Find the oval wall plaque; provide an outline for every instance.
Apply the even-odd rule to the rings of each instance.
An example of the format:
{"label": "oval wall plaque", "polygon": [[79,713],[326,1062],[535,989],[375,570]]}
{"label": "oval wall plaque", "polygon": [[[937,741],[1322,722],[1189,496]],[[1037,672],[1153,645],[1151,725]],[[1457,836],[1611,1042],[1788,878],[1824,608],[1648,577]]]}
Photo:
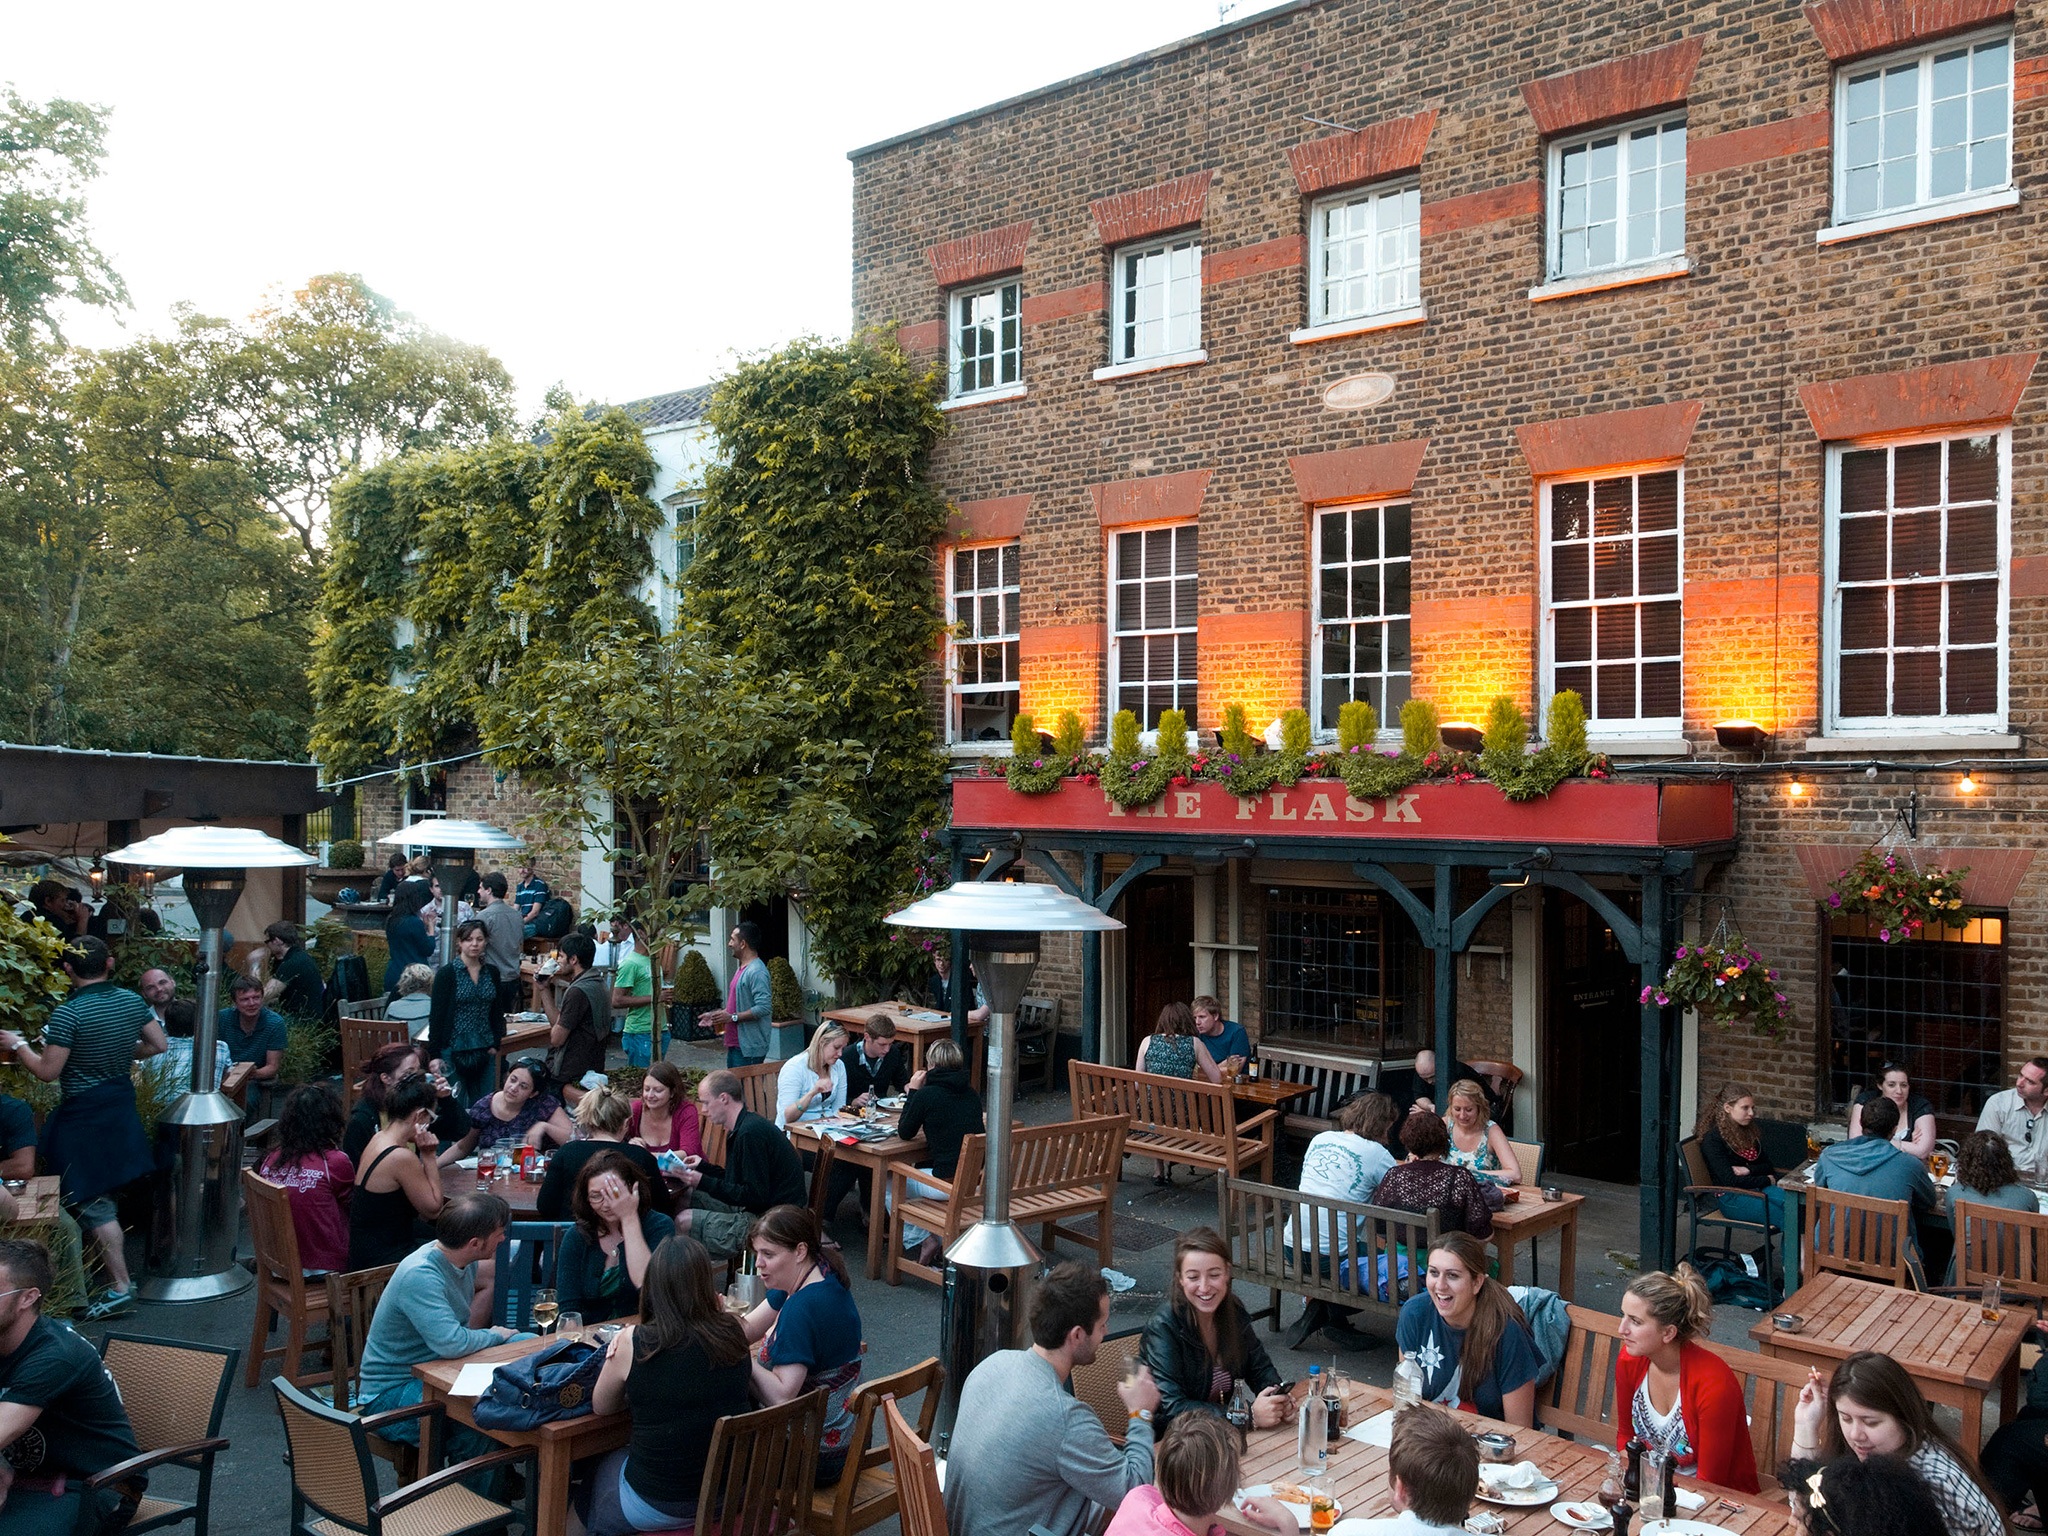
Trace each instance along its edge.
{"label": "oval wall plaque", "polygon": [[1322,398],[1326,408],[1343,411],[1363,410],[1382,403],[1391,397],[1396,387],[1394,376],[1377,372],[1367,372],[1340,379],[1326,388]]}

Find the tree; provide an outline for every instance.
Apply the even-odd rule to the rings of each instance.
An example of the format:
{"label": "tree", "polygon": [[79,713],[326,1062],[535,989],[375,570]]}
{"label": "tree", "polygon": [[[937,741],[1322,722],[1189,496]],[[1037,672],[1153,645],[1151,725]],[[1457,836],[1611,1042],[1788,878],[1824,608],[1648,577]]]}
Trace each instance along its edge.
{"label": "tree", "polygon": [[16,359],[56,349],[63,339],[55,311],[64,302],[97,307],[126,303],[125,285],[87,234],[83,190],[96,174],[105,150],[106,111],[60,97],[38,105],[7,87],[0,91],[0,337]]}
{"label": "tree", "polygon": [[893,341],[871,332],[839,345],[807,339],[739,368],[716,388],[708,414],[721,448],[696,519],[696,555],[687,580],[686,611],[718,648],[757,676],[789,679],[807,738],[848,744],[855,752],[835,773],[834,792],[865,830],[851,844],[813,848],[795,879],[817,958],[845,989],[874,994],[907,977],[914,947],[891,941],[884,914],[915,890],[929,830],[939,820],[944,767],[925,690],[931,657],[942,635],[933,552],[948,510],[927,479],[928,457],[945,424],[935,402],[937,375],[912,362]]}

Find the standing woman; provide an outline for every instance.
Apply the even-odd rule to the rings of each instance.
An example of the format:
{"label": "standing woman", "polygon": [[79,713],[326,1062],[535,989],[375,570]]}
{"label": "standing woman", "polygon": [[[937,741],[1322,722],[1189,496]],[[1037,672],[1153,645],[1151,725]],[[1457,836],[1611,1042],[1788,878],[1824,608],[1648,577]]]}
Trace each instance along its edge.
{"label": "standing woman", "polygon": [[349,1213],[350,1225],[347,1269],[357,1270],[397,1263],[434,1235],[427,1225],[439,1216],[445,1203],[437,1157],[438,1141],[432,1128],[437,1097],[429,1078],[414,1076],[401,1081],[385,1095],[379,1111],[380,1129],[366,1146],[357,1167]]}
{"label": "standing woman", "polygon": [[1242,1302],[1233,1295],[1229,1246],[1219,1233],[1205,1225],[1180,1235],[1173,1254],[1174,1282],[1171,1295],[1148,1322],[1141,1342],[1140,1359],[1150,1370],[1161,1394],[1154,1433],[1161,1433],[1177,1414],[1204,1409],[1221,1412],[1241,1380],[1257,1393],[1252,1409],[1254,1428],[1274,1428],[1290,1418],[1293,1406]]}
{"label": "standing woman", "polygon": [[660,1211],[659,1183],[617,1149],[608,1149],[586,1163],[578,1177],[573,1201],[574,1225],[562,1240],[557,1267],[557,1287],[560,1310],[578,1312],[588,1324],[638,1313],[651,1253],[676,1230],[671,1219]]}
{"label": "standing woman", "polygon": [[1712,1319],[1712,1298],[1703,1280],[1689,1264],[1680,1263],[1675,1274],[1645,1272],[1628,1286],[1622,1300],[1619,1329],[1623,1350],[1615,1361],[1616,1403],[1629,1406],[1617,1414],[1616,1447],[1624,1450],[1631,1438],[1638,1439],[1684,1474],[1749,1493],[1758,1493],[1759,1485],[1741,1385],[1725,1362],[1694,1340],[1707,1335]]}
{"label": "standing woman", "polygon": [[788,1126],[803,1121],[816,1121],[839,1112],[847,1102],[846,1068],[841,1060],[848,1038],[846,1030],[837,1024],[825,1024],[815,1032],[804,1055],[791,1057],[782,1067],[777,1077],[777,1123],[787,1133]]}
{"label": "standing woman", "polygon": [[420,915],[431,899],[429,888],[424,882],[401,881],[392,899],[392,910],[384,925],[389,957],[382,983],[382,992],[393,994],[406,967],[415,964],[430,966],[434,958],[431,937]]}
{"label": "standing woman", "polygon": [[1865,1461],[1874,1456],[1902,1458],[1924,1481],[1940,1507],[1948,1536],[2003,1536],[2006,1523],[1956,1440],[1936,1423],[1925,1400],[1905,1369],[1885,1354],[1866,1352],[1853,1355],[1838,1365],[1824,1388],[1817,1371],[1811,1371],[1796,1404],[1792,1458],[1827,1463],[1848,1452]]}
{"label": "standing woman", "polygon": [[778,1405],[820,1388],[828,1394],[815,1484],[825,1486],[838,1482],[849,1453],[854,1417],[850,1404],[862,1371],[862,1326],[839,1249],[825,1249],[819,1220],[804,1206],[785,1204],[771,1207],[755,1226],[751,1241],[768,1297],[744,1318],[748,1342],[758,1345],[752,1370],[753,1395],[765,1406]]}
{"label": "standing woman", "polygon": [[1862,1113],[1864,1106],[1880,1096],[1891,1099],[1899,1108],[1899,1124],[1892,1137],[1893,1143],[1925,1161],[1934,1150],[1937,1137],[1937,1124],[1934,1108],[1926,1098],[1912,1091],[1908,1071],[1901,1065],[1888,1061],[1882,1065],[1876,1089],[1860,1093],[1850,1112],[1848,1134],[1851,1140],[1862,1134]]}
{"label": "standing woman", "polygon": [[639,1097],[631,1101],[627,1139],[653,1152],[670,1151],[692,1156],[702,1156],[701,1125],[695,1101],[685,1091],[681,1071],[667,1060],[657,1060],[646,1070]]}
{"label": "standing woman", "polygon": [[470,1103],[491,1091],[496,1061],[495,1050],[505,1031],[498,1005],[502,979],[484,958],[489,931],[481,921],[472,919],[459,925],[456,931],[457,958],[435,974],[428,1037],[429,1054],[437,1069],[447,1071],[462,1102]]}
{"label": "standing woman", "polygon": [[[1141,1040],[1135,1055],[1138,1070],[1151,1074],[1187,1079],[1201,1078],[1213,1084],[1221,1082],[1221,1070],[1196,1032],[1191,1007],[1177,1000],[1162,1007],[1153,1033]],[[1170,1182],[1170,1173],[1166,1162],[1155,1160],[1154,1186],[1166,1187]]]}
{"label": "standing woman", "polygon": [[1517,1158],[1500,1126],[1491,1120],[1489,1107],[1482,1087],[1472,1080],[1460,1080],[1449,1088],[1446,1124],[1450,1145],[1446,1160],[1483,1178],[1507,1185],[1520,1184],[1522,1175]]}
{"label": "standing woman", "polygon": [[1489,1258],[1481,1242],[1466,1231],[1446,1232],[1429,1253],[1425,1294],[1410,1297],[1402,1306],[1395,1327],[1398,1353],[1412,1357],[1423,1372],[1423,1399],[1525,1427],[1534,1427],[1536,1384],[1543,1362],[1529,1333],[1524,1314],[1503,1285],[1489,1276]]}

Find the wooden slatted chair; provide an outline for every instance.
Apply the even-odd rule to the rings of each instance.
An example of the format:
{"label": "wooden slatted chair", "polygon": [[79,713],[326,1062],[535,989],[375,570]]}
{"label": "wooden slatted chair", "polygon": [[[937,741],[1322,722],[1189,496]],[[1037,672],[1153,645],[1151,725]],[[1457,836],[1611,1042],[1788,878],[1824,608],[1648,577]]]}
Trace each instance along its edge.
{"label": "wooden slatted chair", "polygon": [[118,1486],[132,1477],[166,1467],[178,1467],[196,1473],[195,1496],[188,1501],[165,1497],[162,1483],[143,1498],[124,1530],[140,1534],[192,1522],[193,1536],[208,1536],[215,1456],[230,1445],[219,1433],[239,1350],[119,1333],[109,1333],[100,1340],[100,1354],[126,1409],[140,1453],[85,1480],[88,1493]]}
{"label": "wooden slatted chair", "polygon": [[851,1536],[898,1514],[899,1492],[886,1438],[871,1445],[875,1422],[882,1404],[924,1393],[917,1426],[919,1436],[929,1440],[937,1414],[943,1370],[935,1357],[896,1374],[863,1384],[850,1402],[855,1421],[849,1445],[860,1449],[849,1456],[838,1484],[813,1491],[808,1529],[816,1536]]}
{"label": "wooden slatted chair", "polygon": [[822,1388],[779,1405],[716,1420],[698,1499],[698,1525],[726,1536],[785,1536],[802,1526],[810,1510],[827,1397]]}
{"label": "wooden slatted chair", "polygon": [[831,1174],[838,1148],[837,1142],[821,1135],[817,1140],[817,1148],[814,1157],[807,1200],[808,1209],[823,1227],[831,1213],[826,1209],[831,1185]]}
{"label": "wooden slatted chair", "polygon": [[[397,1266],[393,1264],[364,1270],[327,1274],[325,1282],[329,1311],[329,1332],[334,1372],[329,1397],[333,1407],[340,1412],[356,1412],[360,1367],[366,1340],[381,1296]],[[372,1434],[368,1443],[372,1455],[390,1463],[403,1481],[416,1475],[418,1446]]]}
{"label": "wooden slatted chair", "polygon": [[1511,1134],[1515,1091],[1524,1077],[1523,1070],[1508,1062],[1490,1061],[1474,1061],[1468,1063],[1484,1080],[1482,1084],[1491,1099],[1504,1106],[1497,1120],[1505,1134]]}
{"label": "wooden slatted chair", "polygon": [[[432,1472],[387,1495],[382,1494],[367,1437],[383,1426],[409,1419],[434,1419],[433,1445],[444,1445],[442,1404],[425,1402],[363,1417],[342,1414],[280,1379],[273,1382],[287,1439],[292,1490],[290,1525],[291,1536],[484,1536],[494,1532],[506,1535],[522,1520],[527,1533],[538,1531],[538,1472],[535,1451],[530,1447],[500,1450]],[[480,1496],[461,1480],[499,1467],[524,1468],[527,1494],[524,1510]]]}
{"label": "wooden slatted chair", "polygon": [[409,1039],[409,1025],[404,1021],[377,1017],[355,1016],[338,1020],[342,1059],[343,1114],[349,1115],[360,1092],[360,1083],[367,1063],[377,1050],[390,1043],[401,1043]]}
{"label": "wooden slatted chair", "polygon": [[1986,1280],[1998,1278],[2008,1302],[2022,1299],[2033,1304],[2038,1313],[2048,1302],[2048,1214],[2018,1211],[1982,1204],[1965,1196],[1951,1205],[1956,1219],[1955,1285],[1935,1288],[1951,1293],[1977,1296]]}
{"label": "wooden slatted chair", "polygon": [[1829,1271],[1904,1288],[1920,1288],[1915,1273],[1918,1262],[1911,1235],[1910,1202],[1857,1195],[1815,1186],[1807,1191],[1809,1233],[1809,1276]]}
{"label": "wooden slatted chair", "polygon": [[883,1412],[888,1449],[899,1492],[900,1511],[899,1518],[902,1536],[948,1536],[947,1522],[934,1453],[927,1439],[914,1432],[891,1398],[883,1400]]}
{"label": "wooden slatted chair", "polygon": [[[247,1170],[240,1176],[255,1262],[256,1298],[244,1380],[247,1387],[257,1386],[264,1362],[281,1357],[280,1375],[298,1387],[327,1383],[330,1371],[308,1372],[303,1368],[308,1347],[326,1350],[325,1341],[308,1341],[308,1325],[328,1319],[326,1290],[310,1287],[304,1275],[287,1191]],[[267,1347],[267,1340],[279,1317],[286,1322],[286,1342],[281,1346]]]}
{"label": "wooden slatted chair", "polygon": [[574,1224],[570,1222],[518,1221],[508,1223],[495,1254],[492,1325],[528,1331],[533,1327],[532,1311],[535,1289],[554,1287],[560,1244]]}
{"label": "wooden slatted chair", "polygon": [[1268,1109],[1238,1121],[1233,1095],[1227,1086],[1075,1061],[1068,1064],[1073,1118],[1127,1116],[1125,1152],[1216,1174],[1218,1218],[1227,1221],[1227,1186],[1230,1180],[1255,1174],[1264,1182],[1271,1182],[1277,1111]]}
{"label": "wooden slatted chair", "polygon": [[1112,1440],[1121,1446],[1124,1442],[1129,1415],[1116,1388],[1139,1354],[1143,1333],[1141,1327],[1108,1336],[1090,1364],[1074,1366],[1071,1377],[1072,1394],[1095,1412]]}
{"label": "wooden slatted chair", "polygon": [[[764,1063],[757,1066],[732,1069],[741,1082],[743,1102],[746,1108],[773,1122],[777,1119],[775,1105],[780,1063]],[[721,1168],[724,1163],[726,1134],[722,1126],[707,1121],[700,1127],[704,1161]]]}

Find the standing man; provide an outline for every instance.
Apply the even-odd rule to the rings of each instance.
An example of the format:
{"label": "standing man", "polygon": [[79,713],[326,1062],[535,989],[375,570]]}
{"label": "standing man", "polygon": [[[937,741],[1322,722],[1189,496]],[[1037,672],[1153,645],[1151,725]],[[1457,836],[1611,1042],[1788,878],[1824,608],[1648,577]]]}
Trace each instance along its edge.
{"label": "standing man", "polygon": [[[1389,1072],[1383,1090],[1394,1099],[1403,1117],[1413,1109],[1422,1109],[1433,1113],[1437,1111],[1436,1098],[1438,1079],[1436,1053],[1431,1049],[1418,1050],[1412,1069],[1395,1069]],[[1492,1103],[1490,1084],[1469,1065],[1461,1061],[1454,1061],[1449,1083],[1467,1080],[1476,1081],[1487,1094],[1494,1118],[1499,1118],[1500,1106]]]}
{"label": "standing man", "polygon": [[666,1055],[660,1029],[655,1020],[657,987],[645,932],[637,923],[623,917],[613,918],[614,952],[618,955],[609,1002],[613,1017],[623,1016],[621,1024],[622,1045],[629,1065],[644,1069]]}
{"label": "standing man", "polygon": [[4,1277],[4,1295],[0,1295],[0,1442],[8,1453],[0,1468],[0,1536],[68,1536],[124,1526],[141,1499],[148,1477],[141,1473],[91,1493],[84,1481],[139,1454],[138,1443],[118,1390],[95,1348],[67,1325],[41,1316],[40,1303],[54,1282],[50,1257],[41,1244],[32,1240],[0,1239],[0,1277]]}
{"label": "standing man", "polygon": [[318,1019],[324,1014],[325,986],[317,963],[305,950],[298,927],[289,921],[277,921],[265,928],[265,948],[273,962],[272,976],[263,989],[263,1001],[274,1006],[287,1017]]}
{"label": "standing man", "polygon": [[15,1031],[0,1031],[0,1049],[38,1080],[59,1082],[63,1098],[47,1119],[41,1140],[45,1164],[61,1175],[65,1202],[99,1245],[110,1287],[88,1306],[87,1319],[97,1321],[127,1314],[134,1306],[122,1232],[112,1194],[154,1170],[155,1161],[139,1118],[131,1072],[133,1060],[163,1053],[169,1043],[149,1006],[139,995],[110,982],[111,954],[103,941],[87,937],[66,949],[63,965],[74,983],[74,994],[50,1014],[40,1048],[29,1045]]}
{"label": "standing man", "polygon": [[686,1190],[695,1191],[689,1209],[676,1214],[676,1230],[695,1236],[717,1258],[729,1258],[741,1251],[755,1219],[779,1204],[805,1205],[808,1193],[802,1161],[787,1135],[777,1126],[745,1107],[741,1082],[730,1069],[709,1072],[697,1087],[701,1118],[721,1124],[727,1132],[724,1167],[686,1166],[678,1177]]}
{"label": "standing man", "polygon": [[628,918],[621,915],[606,919],[599,930],[604,936],[596,941],[597,957],[595,963],[599,968],[616,969],[636,948],[633,930]]}
{"label": "standing man", "polygon": [[219,1011],[216,1021],[217,1036],[228,1044],[231,1063],[251,1063],[255,1069],[251,1075],[253,1082],[268,1084],[276,1081],[288,1043],[288,1023],[282,1015],[264,1005],[264,986],[248,976],[236,976],[231,983],[231,1005]]}
{"label": "standing man", "polygon": [[541,909],[552,893],[548,883],[540,877],[535,863],[530,856],[519,865],[515,901],[523,926],[524,938],[536,937],[535,924]]}
{"label": "standing man", "polygon": [[1995,1131],[2004,1138],[2018,1171],[2038,1182],[2048,1173],[2048,1125],[2040,1124],[2044,1109],[2048,1109],[2048,1057],[2037,1056],[2020,1064],[2014,1087],[1994,1094],[1987,1100],[1975,1127],[1979,1131]]}
{"label": "standing man", "polygon": [[1227,1070],[1243,1070],[1251,1057],[1251,1045],[1246,1031],[1240,1023],[1225,1018],[1219,1001],[1213,996],[1203,995],[1195,998],[1191,1006],[1197,1035],[1202,1038],[1212,1059]]}
{"label": "standing man", "polygon": [[502,871],[492,871],[480,880],[477,918],[484,923],[487,936],[485,959],[498,973],[501,979],[500,1013],[512,1012],[524,1006],[520,977],[523,952],[524,927],[517,908],[508,899],[508,883]]}
{"label": "standing man", "polygon": [[600,977],[591,973],[592,941],[587,935],[572,932],[559,942],[561,961],[555,975],[542,987],[542,998],[551,1015],[551,1071],[561,1085],[564,1098],[573,1107],[583,1095],[580,1079],[589,1071],[603,1072],[606,1044],[612,1028],[609,994]]}
{"label": "standing man", "polygon": [[742,921],[734,927],[727,942],[733,968],[729,982],[726,1007],[705,1016],[700,1022],[708,1027],[723,1030],[729,1068],[763,1064],[769,1049],[773,1016],[772,989],[766,966],[759,953],[763,938],[757,923]]}

